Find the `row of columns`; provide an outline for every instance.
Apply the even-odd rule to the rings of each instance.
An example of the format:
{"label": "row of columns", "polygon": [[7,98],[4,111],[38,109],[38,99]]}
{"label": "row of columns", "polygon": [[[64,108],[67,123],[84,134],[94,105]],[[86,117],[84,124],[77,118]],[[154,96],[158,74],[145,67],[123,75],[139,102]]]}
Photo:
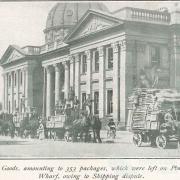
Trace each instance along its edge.
{"label": "row of columns", "polygon": [[[70,65],[68,61],[67,62],[59,63],[52,65],[47,66],[45,67],[46,71],[46,78],[44,78],[46,81],[46,92],[45,91],[44,89],[44,94],[46,93],[46,97],[46,102],[44,102],[44,114],[46,114],[46,118],[47,117],[51,116],[52,112],[52,107],[59,101],[60,97],[60,91],[61,87],[60,87],[61,67],[63,64],[64,68],[64,98],[67,99],[68,99],[68,97],[70,86],[70,75],[69,77],[70,71]],[[54,103],[53,105],[52,99],[53,90],[52,85],[53,80],[52,78],[52,74],[53,70],[55,73],[55,83],[54,100],[55,98]]]}
{"label": "row of columns", "polygon": [[[3,110],[6,112],[12,113],[16,111],[16,107],[17,108],[18,108],[20,112],[20,107],[21,105],[20,98],[23,98],[26,99],[25,103],[25,107],[29,106],[27,105],[32,105],[33,97],[32,92],[32,88],[33,88],[31,83],[33,79],[32,76],[32,71],[26,67],[27,68],[22,68],[22,70],[18,69],[17,70],[5,73],[3,73],[3,78],[4,84],[3,95],[4,99],[3,100]],[[11,84],[9,84],[10,79],[8,78],[11,78]],[[15,75],[16,77],[16,86],[15,83]],[[21,80],[20,78],[22,78],[22,84],[21,85]],[[15,99],[16,101],[16,106],[15,108]],[[22,73],[22,77],[20,75],[20,73]],[[11,106],[9,108],[9,102]],[[21,97],[20,96],[21,93]]]}
{"label": "row of columns", "polygon": [[[126,42],[127,41],[124,40],[110,44],[113,49],[113,80],[112,84],[113,94],[113,118],[116,122],[120,120],[123,123],[125,123],[126,115],[126,69]],[[105,116],[105,106],[106,102],[105,96],[106,92],[105,81],[106,76],[105,71],[105,62],[103,46],[98,48],[99,54],[99,64],[100,62],[99,71],[99,116],[100,118]]]}
{"label": "row of columns", "polygon": [[[126,83],[126,76],[125,72],[126,62],[126,41],[124,40],[122,41],[113,43],[111,46],[113,49],[113,88],[112,86],[113,92],[113,118],[116,122],[120,119],[125,123],[126,97],[125,91]],[[64,67],[64,91],[65,99],[68,99],[69,87],[73,87],[75,91],[75,95],[80,99],[80,59],[81,59],[79,54],[73,54],[68,61],[61,63]],[[46,81],[47,81],[46,86],[46,118],[52,114],[51,110],[52,102],[51,98],[52,90],[52,84],[51,79],[52,73],[52,69],[54,66],[55,78],[55,102],[59,101],[60,93],[60,78],[61,72],[59,64],[51,65],[45,67],[47,76]],[[106,97],[105,99],[106,89],[106,78],[105,57],[104,46],[96,48],[99,52],[99,110],[99,117],[101,118],[105,116],[105,105]],[[92,77],[91,54],[91,50],[85,51],[87,59],[86,85],[86,93],[91,95]]]}

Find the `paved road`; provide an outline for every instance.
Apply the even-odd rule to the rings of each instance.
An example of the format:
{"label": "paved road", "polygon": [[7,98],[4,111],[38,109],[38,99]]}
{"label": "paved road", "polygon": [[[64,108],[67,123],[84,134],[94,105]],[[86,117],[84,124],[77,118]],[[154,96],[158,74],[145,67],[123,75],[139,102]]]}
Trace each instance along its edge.
{"label": "paved road", "polygon": [[16,138],[13,140],[8,137],[0,137],[0,157],[180,157],[180,148],[176,148],[172,147],[164,150],[156,148],[153,148],[148,145],[144,145],[143,147],[135,147],[132,143],[132,134],[128,132],[124,132],[120,131],[122,132],[118,132],[117,137],[115,141],[109,141],[105,138],[106,134],[102,132],[103,142],[102,144],[88,143],[76,143],[60,141],[46,140],[32,140],[28,139],[24,140],[25,139]]}

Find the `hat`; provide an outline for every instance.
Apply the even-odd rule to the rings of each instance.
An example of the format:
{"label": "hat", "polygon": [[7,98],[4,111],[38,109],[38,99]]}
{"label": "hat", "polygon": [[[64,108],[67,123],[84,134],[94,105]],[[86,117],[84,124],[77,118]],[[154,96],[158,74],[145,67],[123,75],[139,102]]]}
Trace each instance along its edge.
{"label": "hat", "polygon": [[170,109],[166,110],[169,112],[172,111],[171,107]]}

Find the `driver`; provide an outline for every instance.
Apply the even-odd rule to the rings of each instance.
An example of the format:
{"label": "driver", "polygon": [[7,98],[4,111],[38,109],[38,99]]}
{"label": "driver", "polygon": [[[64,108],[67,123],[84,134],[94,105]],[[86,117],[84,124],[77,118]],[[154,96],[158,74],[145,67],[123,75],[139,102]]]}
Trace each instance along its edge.
{"label": "driver", "polygon": [[112,130],[116,130],[116,126],[113,120],[114,119],[110,119],[108,125],[110,132]]}
{"label": "driver", "polygon": [[167,126],[172,128],[173,132],[175,129],[174,119],[172,114],[173,113],[172,108],[168,110],[164,116],[164,119]]}
{"label": "driver", "polygon": [[75,110],[79,109],[79,104],[80,104],[78,99],[76,95],[73,102],[73,105],[74,109],[77,109]]}

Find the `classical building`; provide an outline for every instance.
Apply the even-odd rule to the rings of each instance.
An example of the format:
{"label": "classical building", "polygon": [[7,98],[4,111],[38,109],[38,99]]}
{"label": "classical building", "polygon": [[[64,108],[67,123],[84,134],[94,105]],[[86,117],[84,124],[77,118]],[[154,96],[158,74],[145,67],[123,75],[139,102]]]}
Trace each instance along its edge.
{"label": "classical building", "polygon": [[92,100],[92,112],[102,118],[112,116],[115,121],[120,121],[119,125],[123,127],[126,125],[127,113],[127,98],[134,87],[174,88],[180,91],[180,71],[178,70],[180,66],[180,11],[177,6],[171,13],[165,8],[157,10],[151,10],[126,7],[110,13],[103,3],[72,3],[59,3],[52,8],[48,15],[45,31],[45,44],[39,47],[35,46],[28,46],[21,48],[11,44],[1,58],[1,66],[3,67],[4,87],[4,101],[3,106],[5,111],[12,113],[16,110],[20,112],[26,111],[30,107],[36,107],[40,113],[43,113],[46,117],[54,115],[54,110],[56,103],[68,98],[69,92],[72,88],[80,101],[81,109],[85,99],[89,94]]}

